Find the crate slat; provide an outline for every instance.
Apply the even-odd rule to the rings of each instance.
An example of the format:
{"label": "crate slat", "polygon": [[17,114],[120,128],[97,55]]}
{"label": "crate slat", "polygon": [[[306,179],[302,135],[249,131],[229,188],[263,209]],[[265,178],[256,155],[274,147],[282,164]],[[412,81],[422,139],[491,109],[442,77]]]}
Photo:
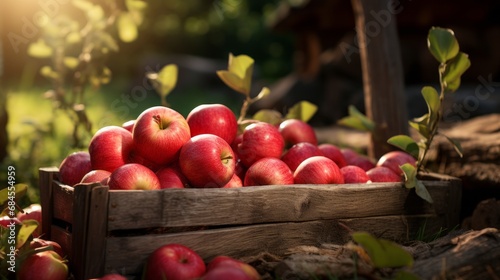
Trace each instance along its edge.
{"label": "crate slat", "polygon": [[53,187],[52,186],[53,198],[53,218],[59,219],[65,222],[73,224],[73,214],[74,192],[74,188],[61,184],[57,181],[55,179],[52,183]]}

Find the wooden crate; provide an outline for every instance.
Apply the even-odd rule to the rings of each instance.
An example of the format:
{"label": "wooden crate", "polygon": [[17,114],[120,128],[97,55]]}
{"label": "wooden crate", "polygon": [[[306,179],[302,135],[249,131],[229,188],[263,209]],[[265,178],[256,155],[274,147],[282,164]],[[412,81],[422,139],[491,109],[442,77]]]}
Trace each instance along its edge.
{"label": "wooden crate", "polygon": [[412,239],[416,232],[424,230],[425,234],[432,234],[444,229],[451,229],[458,225],[461,194],[461,181],[455,178],[443,176],[432,177],[424,182],[435,202],[430,204],[417,197],[414,190],[408,190],[400,183],[382,183],[366,184],[267,186],[230,189],[178,189],[147,191],[118,191],[99,184],[80,185],[73,188],[57,182],[58,168],[40,168],[41,201],[43,212],[43,230],[45,237],[60,243],[67,255],[71,269],[77,279],[86,279],[100,276],[109,272],[118,272],[128,276],[139,275],[149,254],[161,245],[171,243],[181,243],[194,249],[207,261],[217,255],[227,255],[237,258],[255,255],[265,251],[279,255],[296,245],[318,245],[324,242],[342,244],[351,239],[345,225],[355,231],[368,231],[380,237],[398,241]]}

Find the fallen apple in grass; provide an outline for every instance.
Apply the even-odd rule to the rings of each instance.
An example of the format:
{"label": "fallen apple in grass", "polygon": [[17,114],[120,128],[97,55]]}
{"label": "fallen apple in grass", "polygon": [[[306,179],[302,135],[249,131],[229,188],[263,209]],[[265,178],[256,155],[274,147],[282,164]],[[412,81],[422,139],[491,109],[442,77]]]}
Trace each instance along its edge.
{"label": "fallen apple in grass", "polygon": [[80,182],[85,175],[92,170],[91,158],[89,152],[82,151],[72,153],[64,158],[59,167],[59,178],[62,183],[67,185],[72,186]]}
{"label": "fallen apple in grass", "polygon": [[227,143],[232,144],[236,136],[238,128],[237,120],[235,114],[227,106],[220,104],[204,104],[196,107],[190,112],[186,118],[190,128],[191,136],[194,136],[202,134],[213,134],[218,136],[225,140]]}
{"label": "fallen apple in grass", "polygon": [[294,180],[295,184],[343,184],[344,180],[343,176],[335,162],[328,158],[323,156],[315,156],[307,159],[302,162],[297,168],[294,173]]}
{"label": "fallen apple in grass", "polygon": [[160,165],[167,165],[175,161],[181,148],[191,137],[189,125],[183,116],[176,111],[170,108],[162,106],[156,106],[147,109],[140,114],[137,118],[133,129],[134,149],[137,153],[147,161]]}
{"label": "fallen apple in grass", "polygon": [[235,156],[231,147],[225,140],[218,136],[211,134],[202,134],[194,136],[182,146],[179,157],[179,165],[182,172],[189,182],[192,187],[209,188],[220,188],[227,184],[231,179],[235,171]]}
{"label": "fallen apple in grass", "polygon": [[134,142],[132,138],[132,134],[124,128],[117,126],[107,126],[98,130],[93,136],[89,144],[89,152],[92,166],[92,170],[105,170],[111,172],[128,162],[129,154],[133,148]]}
{"label": "fallen apple in grass", "polygon": [[17,280],[31,280],[35,279],[40,280],[66,280],[68,277],[68,268],[63,258],[54,251],[48,250],[50,251],[44,251],[30,255],[22,262],[19,268],[17,275]]}
{"label": "fallen apple in grass", "polygon": [[154,172],[148,168],[142,165],[134,163],[130,163],[122,166],[118,168],[110,175],[108,183],[110,189],[115,190],[151,190],[160,189],[160,182],[158,178]]}
{"label": "fallen apple in grass", "polygon": [[250,166],[246,172],[244,179],[243,185],[246,186],[274,185],[290,185],[294,183],[293,173],[292,172],[286,163],[279,159],[275,158],[268,157],[259,160]]}
{"label": "fallen apple in grass", "polygon": [[188,247],[180,244],[168,244],[160,247],[153,252],[148,258],[144,269],[143,278],[145,280],[156,280],[161,279],[176,280],[195,279],[201,277],[205,274],[206,268],[204,261],[197,253]]}

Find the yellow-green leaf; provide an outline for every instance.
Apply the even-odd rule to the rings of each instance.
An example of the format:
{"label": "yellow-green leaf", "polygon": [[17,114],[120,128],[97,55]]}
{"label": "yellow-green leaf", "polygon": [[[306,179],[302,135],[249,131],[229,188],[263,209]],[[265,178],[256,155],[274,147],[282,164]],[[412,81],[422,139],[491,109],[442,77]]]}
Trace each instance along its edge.
{"label": "yellow-green leaf", "polygon": [[280,124],[283,119],[283,117],[281,113],[275,110],[267,109],[263,109],[258,111],[252,116],[252,119],[268,123],[275,125]]}
{"label": "yellow-green leaf", "polygon": [[77,58],[73,57],[64,57],[63,60],[64,65],[68,68],[73,69],[77,67],[79,63],[79,60]]}
{"label": "yellow-green leaf", "polygon": [[17,236],[17,240],[16,245],[17,248],[21,248],[30,238],[31,234],[36,230],[39,225],[37,221],[33,220],[29,219],[31,220],[23,220]]}
{"label": "yellow-green leaf", "polygon": [[317,110],[318,109],[316,105],[308,101],[300,101],[291,107],[285,117],[287,119],[298,119],[307,122],[313,117]]}
{"label": "yellow-green leaf", "polygon": [[429,203],[433,204],[433,200],[430,194],[425,186],[421,181],[417,179],[416,181],[415,190],[417,195]]}
{"label": "yellow-green leaf", "polygon": [[409,189],[415,187],[417,183],[417,171],[416,167],[409,163],[406,163],[402,165],[401,164],[400,168],[403,172],[405,179],[405,187]]}
{"label": "yellow-green leaf", "polygon": [[430,86],[426,86],[422,88],[421,92],[427,104],[430,118],[430,121],[433,122],[438,121],[434,119],[437,118],[440,106],[441,101],[440,103],[439,95],[435,88]]}
{"label": "yellow-green leaf", "polygon": [[48,78],[54,79],[58,77],[58,73],[52,70],[53,69],[49,66],[43,66],[40,70],[40,74],[45,77]]}
{"label": "yellow-green leaf", "polygon": [[379,268],[394,268],[408,266],[412,266],[414,261],[412,255],[397,244],[391,241],[385,239],[377,238],[366,232],[354,232],[352,235],[354,241],[361,245],[363,247],[373,263],[374,267]]}
{"label": "yellow-green leaf", "polygon": [[443,135],[453,146],[453,147],[457,153],[458,153],[460,157],[463,157],[463,150],[459,141],[455,139],[453,139],[443,134],[440,135]]}
{"label": "yellow-green leaf", "polygon": [[233,89],[245,95],[249,96],[251,88],[251,83],[253,71],[254,60],[250,57],[246,55],[242,55],[234,56],[230,52],[228,63],[228,71],[217,71],[217,73],[224,83]]}
{"label": "yellow-green leaf", "polygon": [[444,63],[453,58],[458,54],[459,50],[459,45],[457,40],[454,35],[454,32],[450,29],[441,28],[437,27],[432,27],[428,34],[428,38],[427,42],[429,50],[434,57],[441,63]]}
{"label": "yellow-green leaf", "polygon": [[339,124],[363,131],[373,132],[375,128],[375,123],[366,116],[359,111],[355,106],[351,105],[348,108],[349,116],[343,118],[338,121]]}
{"label": "yellow-green leaf", "polygon": [[446,67],[442,78],[448,91],[452,92],[456,90],[460,84],[460,79],[463,73],[470,67],[471,63],[468,55],[460,51],[457,56],[456,56],[451,60],[446,63]]}
{"label": "yellow-green leaf", "polygon": [[126,12],[119,14],[117,21],[118,34],[120,38],[123,42],[130,42],[135,41],[138,35],[138,29],[134,20],[130,13],[124,13]]}
{"label": "yellow-green leaf", "polygon": [[226,70],[220,70],[216,72],[220,79],[229,87],[236,91],[245,95],[247,95],[246,90],[243,86],[243,82],[241,78],[240,78],[236,75]]}
{"label": "yellow-green leaf", "polygon": [[159,83],[159,91],[160,96],[167,96],[175,87],[177,82],[178,76],[178,69],[177,65],[173,64],[169,64],[165,66],[158,72],[158,75],[155,81]]}
{"label": "yellow-green leaf", "polygon": [[30,56],[38,58],[46,58],[51,56],[53,52],[53,49],[48,45],[47,45],[43,39],[39,39],[35,42],[30,44],[27,51]]}
{"label": "yellow-green leaf", "polygon": [[[8,206],[8,201],[9,203],[10,198],[17,200],[21,198],[26,194],[28,187],[26,184],[17,184],[15,185],[14,186],[14,190],[9,190],[9,188],[4,188],[0,190],[0,202],[1,208],[2,210]],[[14,195],[12,195],[13,193],[14,191]]]}
{"label": "yellow-green leaf", "polygon": [[255,99],[256,100],[260,100],[268,96],[271,92],[269,88],[265,87],[263,87],[261,91],[257,96]]}
{"label": "yellow-green leaf", "polygon": [[413,156],[414,158],[418,158],[419,152],[419,148],[416,142],[410,137],[406,135],[397,135],[392,137],[387,140],[388,143],[399,148]]}

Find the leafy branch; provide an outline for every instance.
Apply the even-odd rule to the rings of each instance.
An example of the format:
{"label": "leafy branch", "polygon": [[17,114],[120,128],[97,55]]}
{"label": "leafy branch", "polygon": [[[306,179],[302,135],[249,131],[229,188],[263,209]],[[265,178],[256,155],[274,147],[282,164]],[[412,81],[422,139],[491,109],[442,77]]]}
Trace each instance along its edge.
{"label": "leafy branch", "polygon": [[421,93],[427,105],[428,112],[422,116],[413,120],[409,121],[409,125],[417,131],[420,137],[418,142],[414,141],[411,137],[404,135],[399,135],[389,138],[387,142],[413,155],[417,160],[416,167],[409,164],[401,166],[405,176],[405,186],[408,188],[415,188],[418,195],[427,201],[432,203],[432,198],[421,181],[417,179],[417,174],[425,169],[428,152],[434,139],[438,134],[442,135],[450,142],[461,157],[463,156],[462,149],[459,142],[439,132],[438,127],[443,114],[443,102],[446,94],[454,92],[459,88],[462,74],[470,67],[471,63],[467,54],[460,52],[459,44],[452,30],[438,27],[434,27],[429,30],[427,41],[428,49],[440,64],[438,68],[440,87],[440,93],[433,87],[429,86],[423,87]]}

